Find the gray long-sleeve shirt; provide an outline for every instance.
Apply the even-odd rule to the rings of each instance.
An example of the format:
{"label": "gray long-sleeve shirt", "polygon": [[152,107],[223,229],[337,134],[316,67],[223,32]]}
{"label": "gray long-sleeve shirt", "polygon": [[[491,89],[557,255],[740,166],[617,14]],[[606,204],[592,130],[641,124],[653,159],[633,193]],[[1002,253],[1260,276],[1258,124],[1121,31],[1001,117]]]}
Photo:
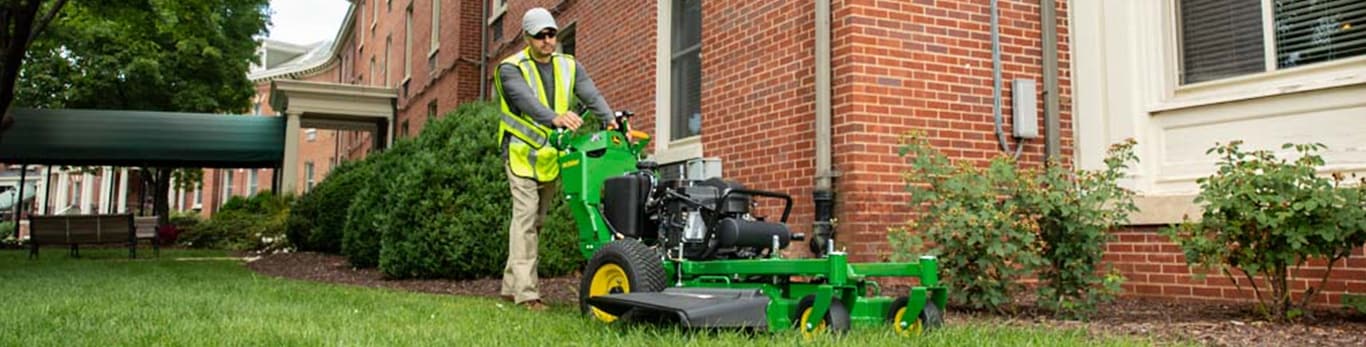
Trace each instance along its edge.
{"label": "gray long-sleeve shirt", "polygon": [[[546,126],[553,126],[553,120],[557,115],[554,111],[539,102],[529,84],[515,65],[507,64],[500,64],[499,71],[503,90],[513,113],[524,113],[529,115],[536,121]],[[598,115],[599,119],[608,120],[612,115],[612,110],[584,68],[582,64],[575,64],[575,78],[573,95],[589,107],[592,113]],[[535,63],[541,78],[549,104],[554,105],[555,88],[553,75],[555,71],[552,63]]]}

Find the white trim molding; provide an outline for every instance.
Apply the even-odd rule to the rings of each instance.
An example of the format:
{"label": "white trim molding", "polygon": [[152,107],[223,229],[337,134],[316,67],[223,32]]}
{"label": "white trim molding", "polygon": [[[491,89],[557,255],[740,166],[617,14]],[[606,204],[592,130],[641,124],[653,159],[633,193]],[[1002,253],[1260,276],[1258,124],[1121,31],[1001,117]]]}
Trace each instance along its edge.
{"label": "white trim molding", "polygon": [[1180,222],[1183,217],[1197,218],[1200,210],[1191,200],[1200,190],[1195,180],[1212,174],[1217,158],[1205,152],[1216,143],[1242,139],[1248,149],[1270,149],[1285,157],[1294,153],[1281,150],[1281,143],[1325,143],[1323,171],[1366,174],[1366,136],[1360,136],[1366,125],[1366,57],[1355,57],[1184,85],[1180,84],[1180,57],[1178,0],[1162,1],[1077,1],[1068,6],[1074,62],[1072,83],[1076,166],[1088,169],[1100,169],[1107,145],[1131,138],[1138,140],[1137,152],[1141,161],[1122,184],[1138,191],[1141,212],[1132,217],[1134,224],[1160,224]]}

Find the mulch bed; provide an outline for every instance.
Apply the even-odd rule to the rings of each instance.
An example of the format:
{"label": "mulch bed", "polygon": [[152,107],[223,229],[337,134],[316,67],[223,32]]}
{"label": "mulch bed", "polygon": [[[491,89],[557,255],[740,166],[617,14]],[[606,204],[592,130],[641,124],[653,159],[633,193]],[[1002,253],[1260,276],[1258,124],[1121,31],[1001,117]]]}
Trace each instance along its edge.
{"label": "mulch bed", "polygon": [[[1053,319],[1028,307],[1022,307],[1018,316],[1011,317],[979,312],[950,312],[950,324],[956,321],[995,321],[1011,325],[1085,329],[1096,336],[1132,336],[1166,342],[1188,341],[1217,346],[1366,346],[1366,316],[1341,309],[1319,310],[1295,323],[1278,324],[1258,320],[1253,305],[1246,303],[1187,301],[1126,297],[1100,306],[1088,322]],[[304,252],[271,254],[249,262],[247,266],[258,273],[285,278],[428,293],[498,297],[501,279],[455,280],[387,280],[375,269],[354,269],[340,256]],[[543,300],[556,305],[573,305],[577,303],[578,276],[560,278],[541,278],[540,283]]]}

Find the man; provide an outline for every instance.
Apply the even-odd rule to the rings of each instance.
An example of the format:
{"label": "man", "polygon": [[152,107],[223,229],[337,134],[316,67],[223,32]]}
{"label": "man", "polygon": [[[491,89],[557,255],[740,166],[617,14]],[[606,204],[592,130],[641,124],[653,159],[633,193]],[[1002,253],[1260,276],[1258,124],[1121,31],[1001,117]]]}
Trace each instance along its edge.
{"label": "man", "polygon": [[547,211],[557,197],[559,168],[559,152],[547,143],[555,128],[576,129],[583,123],[582,117],[571,110],[579,102],[583,102],[601,119],[609,119],[613,113],[583,67],[570,56],[558,53],[556,37],[558,28],[552,15],[543,8],[533,8],[524,14],[522,29],[527,48],[505,59],[497,67],[494,86],[502,113],[498,134],[502,144],[502,154],[513,200],[513,208],[509,231],[509,251],[504,273],[501,294],[503,298],[533,310],[544,310],[537,288],[537,256],[538,234]]}

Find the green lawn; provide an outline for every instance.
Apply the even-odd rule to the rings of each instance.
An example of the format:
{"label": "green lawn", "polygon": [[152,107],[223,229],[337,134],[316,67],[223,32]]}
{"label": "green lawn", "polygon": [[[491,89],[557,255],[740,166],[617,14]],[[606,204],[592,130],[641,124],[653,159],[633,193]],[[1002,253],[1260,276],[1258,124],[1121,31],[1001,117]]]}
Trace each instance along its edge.
{"label": "green lawn", "polygon": [[[293,345],[489,345],[532,346],[555,345],[642,346],[711,345],[802,345],[801,336],[792,333],[747,335],[737,332],[691,332],[670,328],[604,326],[581,318],[574,307],[558,306],[545,313],[530,312],[487,298],[433,295],[275,279],[254,274],[239,261],[203,259],[226,256],[224,252],[167,250],[157,259],[127,260],[125,250],[84,250],[80,259],[70,259],[62,249],[44,249],[41,260],[29,261],[24,251],[0,250],[0,341],[0,345],[241,345],[264,346]],[[1013,328],[989,323],[962,323],[914,340],[929,345],[1015,346],[1020,345],[1146,345],[1149,341],[1088,338],[1084,331]],[[856,330],[845,337],[814,340],[812,345],[878,346],[900,345],[908,342],[883,330]]]}

